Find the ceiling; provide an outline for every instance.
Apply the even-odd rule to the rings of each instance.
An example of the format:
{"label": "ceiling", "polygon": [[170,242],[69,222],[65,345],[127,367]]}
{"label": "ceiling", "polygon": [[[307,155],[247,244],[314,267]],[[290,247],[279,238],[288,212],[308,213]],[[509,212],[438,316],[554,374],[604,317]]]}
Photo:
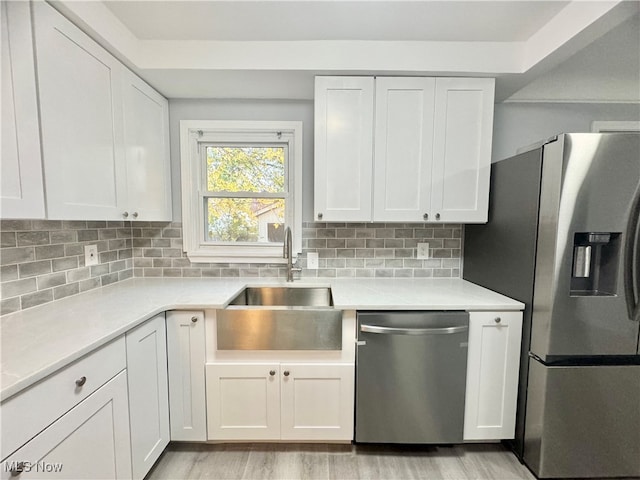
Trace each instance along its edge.
{"label": "ceiling", "polygon": [[489,76],[497,78],[496,100],[501,101],[559,101],[640,102],[640,48],[640,2],[633,0],[522,1],[518,0],[483,1],[387,0],[227,0],[137,1],[109,0],[101,1],[53,0],[52,4],[168,98],[263,98],[312,99],[314,75],[412,75]]}

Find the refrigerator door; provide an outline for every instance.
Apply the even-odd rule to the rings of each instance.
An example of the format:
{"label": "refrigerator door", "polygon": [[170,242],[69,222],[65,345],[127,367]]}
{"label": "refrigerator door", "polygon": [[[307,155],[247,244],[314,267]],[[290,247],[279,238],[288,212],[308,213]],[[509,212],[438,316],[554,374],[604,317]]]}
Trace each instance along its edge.
{"label": "refrigerator door", "polygon": [[640,477],[640,365],[572,367],[547,367],[534,359],[530,359],[529,393],[526,415],[524,461],[539,478]]}
{"label": "refrigerator door", "polygon": [[[633,223],[633,216],[638,214],[634,205],[634,195],[640,184],[640,134],[566,134],[544,147],[542,173],[531,339],[531,352],[546,362],[573,357],[609,355],[636,356],[638,352],[639,323],[629,317],[629,303],[637,300],[628,298],[629,290],[625,283],[634,262],[629,263],[625,248],[638,233],[627,231]],[[590,255],[584,255],[584,246],[589,246]],[[590,262],[581,266],[575,262]]]}

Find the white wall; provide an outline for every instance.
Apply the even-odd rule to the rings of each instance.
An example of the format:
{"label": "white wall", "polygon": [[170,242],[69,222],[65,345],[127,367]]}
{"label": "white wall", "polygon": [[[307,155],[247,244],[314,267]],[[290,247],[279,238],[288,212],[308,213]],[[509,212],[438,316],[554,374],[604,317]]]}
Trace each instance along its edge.
{"label": "white wall", "polygon": [[313,101],[281,100],[239,100],[217,99],[170,99],[169,103],[173,210],[173,217],[175,222],[180,222],[182,217],[181,204],[180,163],[180,120],[262,120],[303,121],[303,221],[313,221]]}
{"label": "white wall", "polygon": [[517,149],[540,141],[561,133],[571,133],[591,132],[591,121],[640,121],[640,104],[586,104],[564,103],[547,104],[535,103],[504,103],[495,105],[494,120],[493,149],[492,158],[493,162],[506,158],[515,154]]}

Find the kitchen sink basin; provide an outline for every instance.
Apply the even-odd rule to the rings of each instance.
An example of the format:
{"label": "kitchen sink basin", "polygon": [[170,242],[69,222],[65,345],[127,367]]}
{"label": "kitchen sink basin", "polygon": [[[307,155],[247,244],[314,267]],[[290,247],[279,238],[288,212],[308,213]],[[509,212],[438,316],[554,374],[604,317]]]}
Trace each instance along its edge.
{"label": "kitchen sink basin", "polygon": [[329,307],[333,305],[332,297],[330,288],[322,287],[247,287],[229,303],[230,305],[259,306],[322,307]]}
{"label": "kitchen sink basin", "polygon": [[227,308],[217,310],[216,314],[218,350],[342,350],[342,311],[334,309],[330,288],[318,287],[248,287],[233,298]]}

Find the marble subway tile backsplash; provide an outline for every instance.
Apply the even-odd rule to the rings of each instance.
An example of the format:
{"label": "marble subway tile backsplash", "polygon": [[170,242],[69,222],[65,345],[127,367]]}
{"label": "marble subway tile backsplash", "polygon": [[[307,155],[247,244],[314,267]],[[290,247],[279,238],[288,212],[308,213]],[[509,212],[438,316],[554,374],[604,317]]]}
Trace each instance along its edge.
{"label": "marble subway tile backsplash", "polygon": [[[303,224],[303,250],[297,264],[303,268],[302,277],[460,277],[462,224],[419,224],[347,223],[331,223],[309,222]],[[132,228],[134,267],[134,277],[170,276],[178,277],[285,277],[284,265],[210,263],[191,263],[182,250],[182,231],[180,223],[136,222]],[[415,258],[418,242],[429,242],[431,258],[425,260]],[[317,252],[319,256],[319,270],[308,270],[306,258],[308,252]]]}
{"label": "marble subway tile backsplash", "polygon": [[[1,220],[0,225],[0,315],[10,313],[73,295],[132,277],[133,273],[131,222],[78,221],[26,220]],[[84,245],[97,244],[99,263],[93,266],[85,266]]]}
{"label": "marble subway tile backsplash", "polygon": [[[276,264],[192,263],[182,250],[182,224],[173,222],[116,222],[94,221],[2,220],[0,224],[0,314],[6,314],[73,295],[132,277],[226,277],[283,278],[286,274],[285,265]],[[335,223],[307,222],[303,224],[303,250],[297,265],[303,268],[301,277],[338,277],[367,278],[376,277],[460,277],[462,258],[462,224]],[[84,262],[84,245],[97,244],[100,264],[88,267]],[[430,246],[430,259],[417,259],[417,243],[428,242]],[[318,252],[320,267],[316,270],[306,269],[308,252]]]}

